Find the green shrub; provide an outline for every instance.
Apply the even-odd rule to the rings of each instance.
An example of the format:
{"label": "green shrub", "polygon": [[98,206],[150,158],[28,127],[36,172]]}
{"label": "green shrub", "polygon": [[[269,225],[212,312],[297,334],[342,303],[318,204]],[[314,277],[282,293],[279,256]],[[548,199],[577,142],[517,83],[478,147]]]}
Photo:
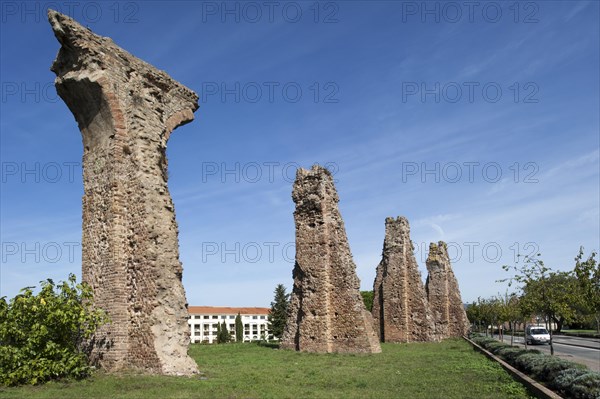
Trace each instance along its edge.
{"label": "green shrub", "polygon": [[475,337],[473,340],[474,342],[483,347],[486,348],[488,344],[494,342],[499,342],[495,340],[495,339],[487,337]]}
{"label": "green shrub", "polygon": [[516,358],[521,355],[528,353],[525,349],[517,348],[518,347],[513,347],[507,346],[509,347],[500,348],[497,353],[497,355],[501,357],[508,362],[508,363],[513,364]]}
{"label": "green shrub", "polygon": [[549,386],[559,392],[564,393],[573,386],[575,379],[585,374],[589,373],[589,371],[581,368],[569,368],[571,369],[566,369],[559,372],[555,379],[550,381]]}
{"label": "green shrub", "polygon": [[551,388],[568,398],[583,399],[600,399],[600,373],[592,372],[584,366],[557,357],[545,355],[538,350],[527,350],[511,346],[491,338],[481,337],[475,337],[473,341],[489,351],[502,358],[515,367],[540,382],[545,383]]}
{"label": "green shrub", "polygon": [[569,398],[582,399],[600,399],[600,374],[589,370],[585,366],[568,361],[555,357],[542,354],[533,354],[527,353],[516,358],[515,366],[535,379],[541,382],[547,383],[550,388],[554,389]]}
{"label": "green shrub", "polygon": [[537,363],[534,365],[531,372],[533,377],[541,381],[545,381],[549,382],[554,380],[558,376],[560,372],[569,369],[575,369],[583,367],[572,362],[567,361],[557,357],[549,356],[544,356],[543,362]]}
{"label": "green shrub", "polygon": [[539,367],[545,361],[546,355],[539,353],[527,353],[516,357],[514,365],[516,368],[528,374],[531,374],[533,370]]}
{"label": "green shrub", "polygon": [[501,342],[495,341],[496,342],[491,342],[486,345],[486,349],[495,354],[496,354],[501,350],[505,348],[510,348],[510,345]]}
{"label": "green shrub", "polygon": [[592,372],[586,372],[588,373],[579,376],[574,379],[572,384],[566,393],[570,397],[577,399],[600,399],[600,373]]}
{"label": "green shrub", "polygon": [[0,385],[35,384],[58,378],[80,378],[88,376],[91,371],[87,357],[82,350],[83,342],[93,334],[97,327],[108,320],[102,311],[92,309],[92,292],[90,287],[84,284],[76,284],[76,277],[70,273],[68,280],[57,285],[50,279],[41,282],[41,290],[37,295],[33,295],[32,287],[27,287],[7,303],[4,296],[0,300]]}

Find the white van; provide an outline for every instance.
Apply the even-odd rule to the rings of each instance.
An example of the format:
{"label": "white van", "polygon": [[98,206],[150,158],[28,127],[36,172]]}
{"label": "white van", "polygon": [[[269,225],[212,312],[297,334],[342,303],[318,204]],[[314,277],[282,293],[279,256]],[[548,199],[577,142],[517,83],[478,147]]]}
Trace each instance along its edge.
{"label": "white van", "polygon": [[550,334],[544,326],[533,326],[527,326],[525,333],[525,339],[528,345],[535,344],[550,344]]}

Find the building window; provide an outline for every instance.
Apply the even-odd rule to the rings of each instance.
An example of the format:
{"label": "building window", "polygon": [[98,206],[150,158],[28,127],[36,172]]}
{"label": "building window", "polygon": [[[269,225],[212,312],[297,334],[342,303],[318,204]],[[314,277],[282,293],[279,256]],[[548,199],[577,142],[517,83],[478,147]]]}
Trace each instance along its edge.
{"label": "building window", "polygon": [[200,334],[201,336],[200,331],[195,331],[194,335],[196,336],[200,336]]}
{"label": "building window", "polygon": [[252,319],[256,320],[258,317],[256,316],[252,316]]}
{"label": "building window", "polygon": [[264,317],[266,316],[262,315],[261,314],[260,319],[264,320],[266,318]]}
{"label": "building window", "polygon": [[213,315],[212,318],[213,319],[218,319],[218,316],[217,315]]}
{"label": "building window", "polygon": [[226,319],[226,316],[225,315],[221,315],[221,319]]}
{"label": "building window", "polygon": [[232,315],[231,316],[230,314],[229,319],[235,319],[236,316]]}
{"label": "building window", "polygon": [[205,319],[209,319],[209,316],[208,315],[204,315],[203,318]]}

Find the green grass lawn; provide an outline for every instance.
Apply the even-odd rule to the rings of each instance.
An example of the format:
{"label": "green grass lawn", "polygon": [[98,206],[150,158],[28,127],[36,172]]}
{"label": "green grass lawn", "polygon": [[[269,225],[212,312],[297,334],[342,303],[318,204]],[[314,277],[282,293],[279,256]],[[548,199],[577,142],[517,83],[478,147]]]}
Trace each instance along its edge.
{"label": "green grass lawn", "polygon": [[499,366],[473,350],[464,340],[448,340],[440,343],[382,344],[382,354],[368,355],[336,354],[312,354],[273,349],[252,344],[191,345],[190,353],[197,361],[204,375],[195,378],[133,375],[111,376],[99,373],[87,380],[67,383],[50,383],[42,386],[11,388],[0,388],[0,397],[5,398],[192,398],[311,398],[526,398],[530,397],[522,386],[516,382]]}

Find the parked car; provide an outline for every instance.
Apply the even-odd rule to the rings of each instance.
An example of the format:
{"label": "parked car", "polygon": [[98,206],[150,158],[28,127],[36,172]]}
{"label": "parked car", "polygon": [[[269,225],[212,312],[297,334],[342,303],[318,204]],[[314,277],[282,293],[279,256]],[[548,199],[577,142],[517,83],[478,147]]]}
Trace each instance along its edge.
{"label": "parked car", "polygon": [[550,344],[550,334],[544,326],[533,326],[527,326],[525,333],[525,339],[528,345],[535,344]]}

